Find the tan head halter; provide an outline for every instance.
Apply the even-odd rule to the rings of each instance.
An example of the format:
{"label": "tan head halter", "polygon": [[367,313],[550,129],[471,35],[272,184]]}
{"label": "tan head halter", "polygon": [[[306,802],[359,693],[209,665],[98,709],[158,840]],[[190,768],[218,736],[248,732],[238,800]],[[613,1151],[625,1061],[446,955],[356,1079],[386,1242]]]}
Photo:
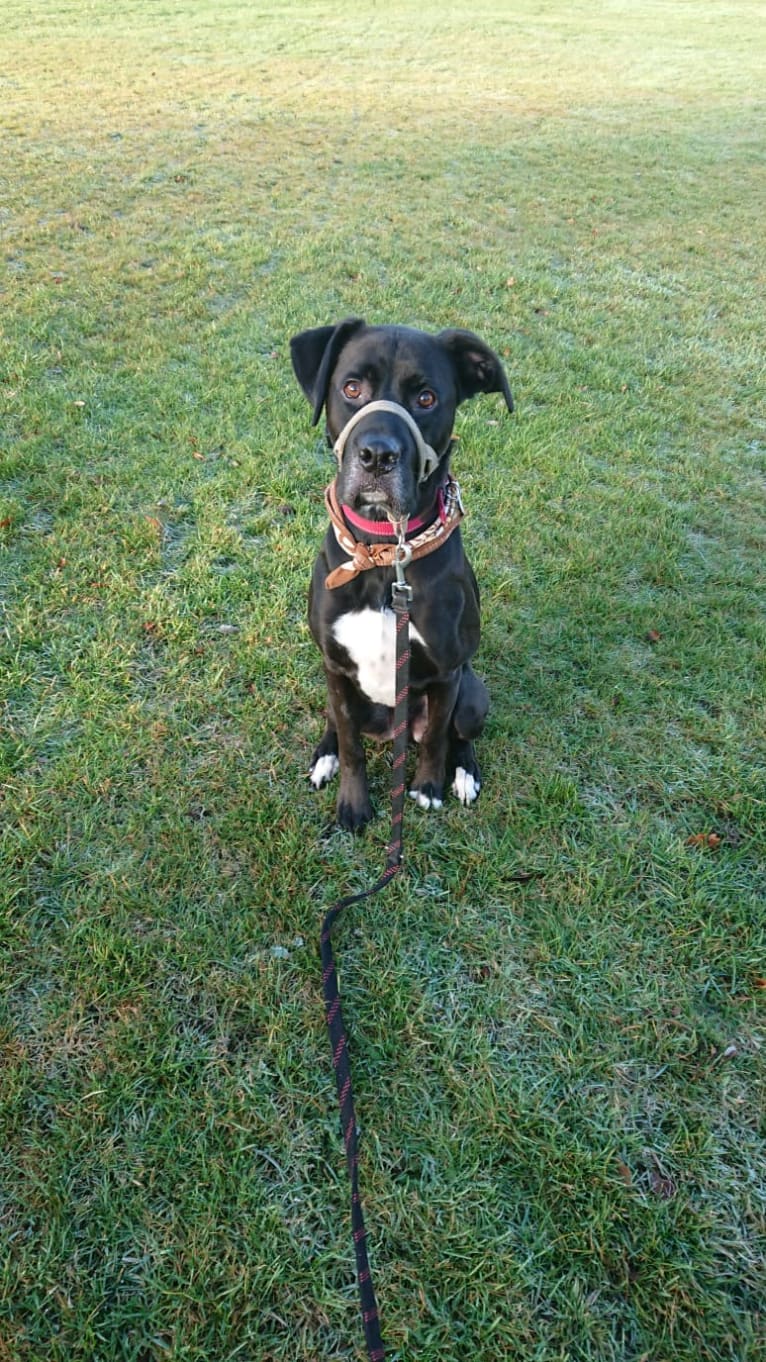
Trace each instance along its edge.
{"label": "tan head halter", "polygon": [[348,438],[353,429],[366,417],[377,411],[384,411],[396,415],[405,422],[414,438],[420,460],[419,483],[425,482],[439,464],[439,455],[424,439],[412,415],[402,406],[392,401],[382,399],[368,403],[355,412],[343,428],[334,444],[333,449],[340,467]]}

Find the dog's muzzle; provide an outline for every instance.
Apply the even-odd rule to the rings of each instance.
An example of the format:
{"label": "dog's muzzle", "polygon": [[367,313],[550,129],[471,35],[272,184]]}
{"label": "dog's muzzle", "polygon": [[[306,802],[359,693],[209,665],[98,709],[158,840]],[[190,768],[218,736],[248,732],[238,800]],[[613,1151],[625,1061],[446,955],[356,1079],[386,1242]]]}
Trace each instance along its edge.
{"label": "dog's muzzle", "polygon": [[395,415],[404,421],[411,433],[415,442],[420,462],[418,483],[424,483],[439,464],[439,455],[424,439],[413,417],[404,407],[392,401],[381,399],[368,403],[353,414],[341,431],[334,444],[333,449],[340,467],[348,438],[357,425],[369,415],[381,411]]}

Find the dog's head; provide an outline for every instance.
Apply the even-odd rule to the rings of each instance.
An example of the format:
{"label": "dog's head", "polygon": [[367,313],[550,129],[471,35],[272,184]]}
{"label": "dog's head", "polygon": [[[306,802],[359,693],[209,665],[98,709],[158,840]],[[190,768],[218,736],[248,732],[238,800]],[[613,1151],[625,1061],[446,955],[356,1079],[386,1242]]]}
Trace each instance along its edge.
{"label": "dog's head", "polygon": [[[338,500],[369,519],[405,520],[432,505],[445,472],[456,407],[479,392],[502,392],[509,411],[513,410],[512,396],[504,369],[496,354],[470,331],[447,330],[435,335],[400,326],[368,326],[362,319],[352,318],[333,326],[315,328],[296,335],[290,342],[294,372],[313,409],[314,425],[325,407],[328,437],[339,453]],[[363,409],[372,404],[368,417]]]}

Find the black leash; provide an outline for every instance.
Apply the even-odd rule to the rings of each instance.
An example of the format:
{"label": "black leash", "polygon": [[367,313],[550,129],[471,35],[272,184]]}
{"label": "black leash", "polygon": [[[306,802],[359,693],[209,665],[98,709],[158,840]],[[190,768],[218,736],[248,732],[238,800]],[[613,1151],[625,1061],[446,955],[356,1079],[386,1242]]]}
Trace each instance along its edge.
{"label": "black leash", "polygon": [[366,1245],[366,1233],[358,1182],[358,1138],[346,1032],[341,1011],[339,990],[331,940],[332,927],[344,909],[378,892],[394,878],[402,864],[402,823],[405,789],[405,765],[408,742],[409,648],[409,609],[411,589],[404,580],[403,568],[409,560],[402,537],[399,545],[400,555],[397,561],[397,578],[392,587],[392,602],[396,620],[396,667],[391,804],[391,830],[385,869],[377,882],[369,889],[340,899],[325,915],[321,937],[321,951],[326,1018],[330,1036],[349,1178],[351,1183],[351,1218],[361,1310],[369,1362],[382,1362],[385,1355]]}

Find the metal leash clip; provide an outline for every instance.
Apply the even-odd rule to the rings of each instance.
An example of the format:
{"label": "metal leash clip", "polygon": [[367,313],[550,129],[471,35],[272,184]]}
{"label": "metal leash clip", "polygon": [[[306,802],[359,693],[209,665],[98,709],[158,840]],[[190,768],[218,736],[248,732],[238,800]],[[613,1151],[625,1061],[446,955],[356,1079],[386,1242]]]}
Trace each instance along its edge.
{"label": "metal leash clip", "polygon": [[396,522],[394,527],[397,534],[397,543],[394,556],[394,564],[396,575],[395,581],[392,585],[392,596],[402,602],[410,602],[412,598],[412,587],[405,581],[404,569],[409,566],[412,559],[412,547],[405,541],[405,522]]}

